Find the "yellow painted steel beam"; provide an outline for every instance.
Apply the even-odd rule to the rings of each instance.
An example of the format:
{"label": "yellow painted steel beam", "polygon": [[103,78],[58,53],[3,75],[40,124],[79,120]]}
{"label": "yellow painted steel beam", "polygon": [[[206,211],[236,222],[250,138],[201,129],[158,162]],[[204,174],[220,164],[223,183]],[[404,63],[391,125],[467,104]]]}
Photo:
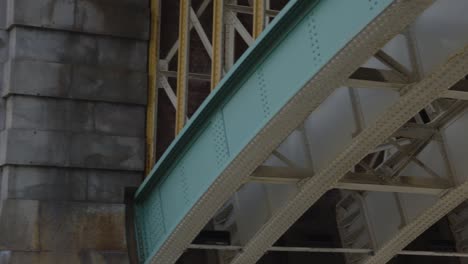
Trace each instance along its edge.
{"label": "yellow painted steel beam", "polygon": [[213,28],[212,37],[213,55],[212,60],[211,83],[211,90],[214,90],[216,86],[222,78],[223,66],[223,60],[222,56],[223,52],[223,30],[224,26],[223,19],[223,0],[213,0]]}
{"label": "yellow painted steel beam", "polygon": [[266,8],[265,7],[266,3],[264,2],[267,0],[254,0],[253,11],[253,38],[255,39],[260,35],[264,28],[266,19],[265,16],[265,12]]}
{"label": "yellow painted steel beam", "polygon": [[160,4],[160,0],[151,0],[150,14],[151,16],[150,34],[148,56],[148,96],[147,101],[146,124],[146,160],[145,169],[146,175],[150,172],[156,161],[156,142],[157,120],[158,97],[157,74],[158,70],[159,50]]}
{"label": "yellow painted steel beam", "polygon": [[177,104],[176,115],[175,134],[177,135],[182,130],[184,126],[186,121],[187,111],[187,103],[188,81],[189,60],[190,30],[190,10],[191,0],[180,0],[179,27],[179,39],[178,60],[177,83]]}

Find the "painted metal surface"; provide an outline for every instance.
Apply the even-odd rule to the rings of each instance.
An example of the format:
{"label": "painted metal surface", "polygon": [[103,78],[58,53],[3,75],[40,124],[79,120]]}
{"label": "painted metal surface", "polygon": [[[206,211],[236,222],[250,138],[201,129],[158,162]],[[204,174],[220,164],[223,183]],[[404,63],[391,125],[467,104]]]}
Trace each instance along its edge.
{"label": "painted metal surface", "polygon": [[[351,46],[361,52],[345,58],[346,63],[339,72],[344,76],[333,81],[327,80],[325,87],[313,87],[310,82],[324,66],[331,63],[337,65],[336,56],[370,23],[392,4],[391,0],[370,1],[366,0],[346,1],[337,0],[321,1],[294,0],[289,3],[256,42],[242,57],[220,83],[217,88],[208,98],[162,157],[136,194],[136,229],[141,262],[173,263],[217,209],[242,183],[245,179],[299,122],[325,98],[369,56],[387,41],[397,29],[388,31],[388,35],[369,31],[367,37],[373,42]],[[297,116],[297,120],[288,124],[287,119],[271,126],[272,119],[287,115]],[[294,101],[307,99],[313,95],[316,101],[308,101],[306,108],[294,107]],[[262,146],[253,160],[245,153],[257,145]],[[305,86],[309,91],[307,96],[297,96]],[[398,30],[410,21],[395,23]],[[392,23],[391,19],[378,22],[384,25]],[[274,131],[279,124],[283,124],[281,131]],[[259,139],[270,139],[275,137],[266,144]],[[284,107],[292,108],[285,112]]]}
{"label": "painted metal surface", "polygon": [[183,128],[186,122],[187,110],[187,96],[188,90],[189,54],[190,32],[190,20],[191,0],[180,0],[179,25],[179,37],[178,60],[177,83],[177,102],[176,115],[175,134],[177,135]]}
{"label": "painted metal surface", "polygon": [[[468,199],[468,182],[465,181],[451,190],[427,209],[418,215],[403,228],[401,229],[378,249],[373,256],[369,257],[364,264],[383,263],[390,261],[392,257],[396,255],[398,251],[404,248],[426,230],[455,208]],[[430,94],[432,94],[432,100],[437,95],[441,95],[449,87],[459,80],[466,76],[468,72],[468,44],[460,51],[451,57],[448,62],[438,69],[439,70],[429,76],[427,81],[423,80],[427,85],[423,92],[419,91],[417,100],[412,100],[413,103],[421,103],[421,105],[426,101],[431,99]]]}
{"label": "painted metal surface", "polygon": [[266,18],[265,13],[266,8],[265,7],[266,3],[265,0],[255,0],[253,6],[253,38],[258,38],[258,37],[264,29],[265,25]]}
{"label": "painted metal surface", "polygon": [[147,175],[155,163],[156,149],[156,124],[158,101],[158,82],[157,78],[159,54],[159,31],[160,23],[159,25],[160,13],[160,0],[151,0],[151,27],[149,43],[148,60],[148,97],[147,102],[146,125],[146,157],[145,172]]}
{"label": "painted metal surface", "polygon": [[[305,182],[295,197],[288,201],[286,205],[279,209],[276,213],[259,231],[244,248],[242,252],[231,262],[236,264],[255,263],[278,238],[312,205],[327,191],[331,189],[338,181],[372,150],[415,115],[423,108],[437,98],[444,92],[465,76],[468,70],[467,63],[467,47],[417,84],[409,85],[407,92],[370,126],[365,129],[357,136],[350,143],[341,153],[324,168],[316,173],[311,179]],[[405,246],[405,242],[409,243],[412,236],[402,232],[401,239],[394,238],[373,257],[368,263],[385,263],[384,259],[394,255]],[[439,215],[435,214],[434,219],[430,219],[426,216],[422,218],[419,224],[413,224],[414,230],[423,230],[424,226],[428,229],[430,222],[435,223]],[[460,201],[459,191],[453,193],[453,201]],[[447,204],[448,207],[453,205]]]}
{"label": "painted metal surface", "polygon": [[223,69],[223,61],[222,57],[223,53],[223,30],[224,26],[223,19],[223,0],[213,0],[213,30],[212,34],[213,52],[212,62],[211,77],[211,90],[215,89],[222,77]]}
{"label": "painted metal surface", "polygon": [[465,182],[448,193],[427,210],[412,221],[402,229],[393,237],[377,250],[374,255],[365,260],[364,264],[375,264],[386,263],[392,259],[398,252],[404,248],[420,235],[443,217],[462,203],[468,199],[468,182]]}

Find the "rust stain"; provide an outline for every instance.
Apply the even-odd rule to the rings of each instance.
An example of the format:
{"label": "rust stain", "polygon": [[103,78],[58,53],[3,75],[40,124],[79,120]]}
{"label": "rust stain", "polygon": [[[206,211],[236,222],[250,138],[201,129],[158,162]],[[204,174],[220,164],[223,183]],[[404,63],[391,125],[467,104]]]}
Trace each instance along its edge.
{"label": "rust stain", "polygon": [[87,215],[83,222],[81,224],[83,234],[87,237],[84,241],[92,242],[91,243],[96,250],[126,250],[125,227],[125,222],[123,209],[120,211],[96,211]]}

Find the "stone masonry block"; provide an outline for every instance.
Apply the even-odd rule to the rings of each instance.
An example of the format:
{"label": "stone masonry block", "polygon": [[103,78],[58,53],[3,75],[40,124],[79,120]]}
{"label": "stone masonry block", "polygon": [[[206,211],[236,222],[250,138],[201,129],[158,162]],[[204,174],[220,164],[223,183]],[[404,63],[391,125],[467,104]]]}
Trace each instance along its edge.
{"label": "stone masonry block", "polygon": [[0,248],[5,248],[13,250],[36,250],[40,249],[39,232],[39,201],[17,200],[2,200],[3,206],[0,216],[0,241]]}
{"label": "stone masonry block", "polygon": [[7,10],[7,1],[5,0],[0,0],[0,30],[6,28]]}
{"label": "stone masonry block", "polygon": [[149,5],[145,6],[144,7],[120,1],[116,1],[112,2],[99,0],[76,0],[75,21],[75,29],[89,32],[141,39],[148,40],[149,32]]}
{"label": "stone masonry block", "polygon": [[88,185],[87,198],[89,201],[104,202],[119,203],[123,203],[124,199],[124,191],[125,187],[138,187],[141,182],[143,174],[139,172],[123,172],[96,170],[91,170],[86,172],[88,177]]}
{"label": "stone masonry block", "polygon": [[7,198],[12,199],[37,200],[53,200],[76,201],[82,201],[86,200],[87,186],[87,176],[83,173],[79,174],[65,169],[57,168],[36,167],[26,166],[4,166],[3,175],[5,181],[8,185]]}
{"label": "stone masonry block", "polygon": [[8,194],[3,198],[14,199],[52,201],[87,201],[107,203],[123,203],[124,199],[124,187],[137,187],[140,183],[142,178],[142,174],[138,172],[126,172],[102,170],[61,168],[26,166],[4,166],[3,171],[4,184],[8,186],[4,191]]}
{"label": "stone masonry block", "polygon": [[101,103],[96,103],[94,110],[95,127],[97,132],[109,134],[135,136],[144,137],[145,129],[145,108],[140,106],[133,106],[117,104]]}
{"label": "stone masonry block", "polygon": [[144,163],[144,139],[142,138],[115,136],[110,136],[87,133],[76,133],[56,131],[44,131],[25,129],[7,129],[0,134],[0,138],[4,139],[6,146],[6,151],[3,157],[2,164],[19,165],[33,165],[66,167],[89,168],[119,170],[128,170],[139,171],[143,169]]}
{"label": "stone masonry block", "polygon": [[[0,174],[0,201],[4,199],[3,197],[5,196],[4,193],[2,186],[3,184],[3,176],[4,175]],[[1,209],[1,204],[0,206],[0,211]],[[1,248],[0,250],[1,252]],[[0,263],[1,264],[1,261]]]}
{"label": "stone masonry block", "polygon": [[0,260],[0,264],[26,264],[24,263],[33,264],[54,264],[58,263],[75,264],[83,264],[80,259],[78,254],[67,252],[47,252],[41,251],[37,252],[13,251],[8,255],[8,261],[2,262]]}
{"label": "stone masonry block", "polygon": [[128,39],[116,39],[108,37],[72,33],[70,32],[43,30],[35,28],[14,27],[10,32],[10,58],[23,59],[70,64],[81,64],[112,68],[116,69],[146,72],[146,60],[147,46],[145,41],[139,41]]}
{"label": "stone masonry block", "polygon": [[86,100],[116,102],[136,104],[146,104],[147,75],[142,72],[112,69],[104,67],[66,64],[61,63],[26,60],[10,60],[5,63],[5,75],[3,95],[19,94],[39,96],[82,99]]}
{"label": "stone masonry block", "polygon": [[[9,40],[9,35],[7,31],[1,29],[1,24],[0,26],[0,91],[4,90],[4,80],[3,82],[4,76],[4,65],[8,58],[8,50],[9,44],[8,46]],[[2,18],[1,9],[1,4],[2,0],[0,0],[0,25],[1,23]]]}
{"label": "stone masonry block", "polygon": [[[144,106],[115,104],[83,101],[56,99],[43,97],[21,96],[11,96],[6,99],[7,111],[8,128],[19,128],[43,130],[54,130],[76,132],[94,132],[102,134],[121,136],[133,136],[144,137],[145,114],[145,110]],[[1,101],[0,103],[0,112],[1,110]]]}
{"label": "stone masonry block", "polygon": [[149,1],[147,0],[97,0],[103,3],[108,3],[106,4],[112,3],[116,3],[126,5],[130,5],[140,7],[148,7],[149,5]]}
{"label": "stone masonry block", "polygon": [[8,51],[9,35],[7,31],[3,30],[0,29],[0,64],[5,62],[7,60],[8,56]]}
{"label": "stone masonry block", "polygon": [[76,133],[72,135],[70,142],[71,144],[69,149],[70,161],[70,165],[74,167],[87,168],[117,169],[128,170],[142,170],[144,167],[144,139],[142,138],[111,136],[105,136],[93,134],[84,134]]}
{"label": "stone masonry block", "polygon": [[69,160],[70,135],[61,132],[43,131],[21,129],[7,129],[2,132],[5,142],[4,141],[5,156],[2,164],[31,165],[67,166]]}
{"label": "stone masonry block", "polygon": [[81,255],[83,262],[83,263],[96,264],[127,264],[131,263],[129,261],[127,252],[119,252],[113,251],[115,252],[101,251],[86,251],[88,252],[83,252]]}
{"label": "stone masonry block", "polygon": [[8,264],[12,263],[11,260],[11,253],[13,252],[9,251],[5,250],[5,251],[0,250],[0,264]]}
{"label": "stone masonry block", "polygon": [[50,25],[55,27],[72,28],[74,21],[74,10],[75,8],[74,1],[68,0],[36,0],[32,1],[22,0],[7,0],[7,5],[8,5],[10,14],[8,16],[7,26],[10,27],[15,24],[24,25],[38,26],[40,27]]}
{"label": "stone masonry block", "polygon": [[104,251],[82,250],[78,252],[61,252],[57,251],[51,252],[42,251],[38,252],[9,252],[11,251],[0,252],[0,264],[65,264],[63,263],[70,264],[129,264],[128,256],[126,252],[120,251]]}
{"label": "stone masonry block", "polygon": [[[7,177],[3,177],[3,167],[0,171],[1,171],[0,176],[0,202],[6,199],[8,192],[8,186]],[[1,213],[1,208],[2,206],[0,203],[0,211]]]}
{"label": "stone masonry block", "polygon": [[5,63],[0,63],[0,92],[3,92],[5,89],[5,84],[6,82],[4,80],[4,69]]}
{"label": "stone masonry block", "polygon": [[7,134],[5,131],[6,130],[4,130],[0,132],[0,164],[4,162],[6,159],[6,154]]}
{"label": "stone masonry block", "polygon": [[94,103],[82,101],[62,100],[56,99],[26,96],[11,96],[6,99],[7,105],[7,112],[8,128],[19,128],[43,130],[58,130],[79,132],[94,131],[94,121],[93,117]]}
{"label": "stone masonry block", "polygon": [[103,67],[91,67],[79,65],[79,66],[72,66],[72,74],[71,74],[73,81],[70,88],[70,97],[74,98],[98,100],[113,102],[118,102],[140,104],[145,105],[147,97],[147,74],[139,71],[133,71],[110,69]]}
{"label": "stone masonry block", "polygon": [[4,84],[3,95],[16,94],[24,94],[38,96],[69,97],[69,88],[71,85],[71,66],[68,64],[53,63],[36,61],[24,61],[10,60],[5,63],[4,76]]}
{"label": "stone masonry block", "polygon": [[4,130],[6,126],[6,101],[2,99],[0,99],[0,131]]}
{"label": "stone masonry block", "polygon": [[40,218],[39,222],[41,234],[40,239],[41,249],[45,251],[49,250],[57,252],[76,252],[85,249],[92,249],[102,251],[126,251],[125,222],[125,206],[114,204],[93,204],[62,202],[41,202]]}
{"label": "stone masonry block", "polygon": [[7,26],[20,25],[76,31],[146,40],[148,38],[149,26],[149,5],[144,6],[127,1],[85,0],[8,0],[12,14],[8,19]]}

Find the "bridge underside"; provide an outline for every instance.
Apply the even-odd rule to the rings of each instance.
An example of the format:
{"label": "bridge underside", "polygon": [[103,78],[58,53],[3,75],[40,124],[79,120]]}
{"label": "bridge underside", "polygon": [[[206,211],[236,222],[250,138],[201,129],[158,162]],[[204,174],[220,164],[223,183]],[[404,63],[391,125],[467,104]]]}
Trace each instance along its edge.
{"label": "bridge underside", "polygon": [[150,44],[150,101],[147,114],[147,178],[135,194],[133,222],[139,263],[291,263],[325,262],[330,263],[465,263],[468,256],[468,208],[464,203],[468,197],[465,156],[468,142],[463,133],[468,125],[467,103],[468,93],[468,20],[463,15],[468,9],[463,0],[367,1],[309,1],[301,0],[279,1],[180,1],[152,1],[153,40]]}

